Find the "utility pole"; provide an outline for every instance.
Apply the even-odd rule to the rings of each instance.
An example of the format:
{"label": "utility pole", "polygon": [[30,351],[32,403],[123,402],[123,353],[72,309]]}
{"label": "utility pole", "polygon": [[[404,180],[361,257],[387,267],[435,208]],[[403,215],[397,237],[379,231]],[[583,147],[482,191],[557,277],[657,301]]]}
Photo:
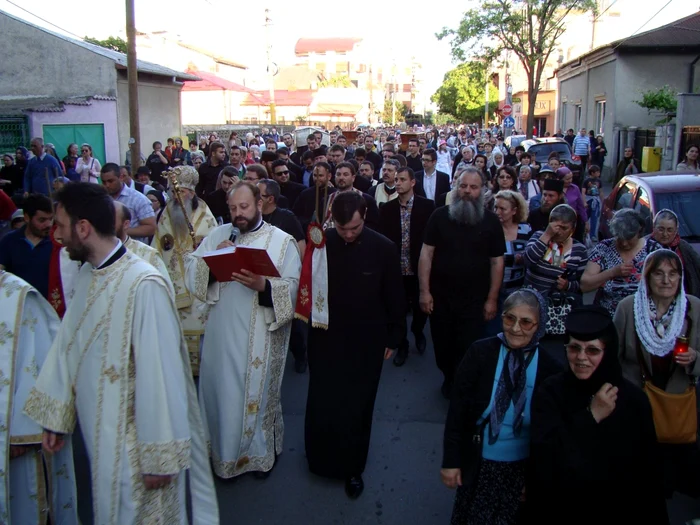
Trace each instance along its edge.
{"label": "utility pole", "polygon": [[270,17],[270,10],[266,7],[265,12],[266,44],[267,50],[267,68],[269,83],[269,95],[270,101],[269,105],[270,113],[270,121],[272,125],[277,125],[274,83],[274,75],[271,58],[270,26],[272,21]]}
{"label": "utility pole", "polygon": [[484,129],[488,127],[489,113],[489,86],[490,82],[489,73],[490,69],[487,64],[486,70],[486,74],[485,97],[484,120]]}
{"label": "utility pole", "polygon": [[127,45],[127,63],[129,106],[129,113],[130,135],[135,141],[131,148],[131,154],[132,174],[140,167],[141,156],[140,141],[139,107],[138,100],[138,79],[136,47],[135,11],[134,0],[126,0],[126,23]]}

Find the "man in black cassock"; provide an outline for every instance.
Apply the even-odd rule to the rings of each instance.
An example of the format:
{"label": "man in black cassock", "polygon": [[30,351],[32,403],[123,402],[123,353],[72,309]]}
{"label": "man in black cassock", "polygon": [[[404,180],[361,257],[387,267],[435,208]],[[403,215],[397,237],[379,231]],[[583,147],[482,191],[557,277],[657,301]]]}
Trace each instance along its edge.
{"label": "man in black cassock", "polygon": [[332,214],[335,228],[326,230],[326,252],[328,271],[328,329],[311,328],[308,345],[308,363],[310,376],[305,425],[306,454],[311,472],[321,476],[345,479],[345,489],[349,498],[358,498],[364,487],[362,477],[368,454],[374,405],[384,359],[390,359],[401,341],[405,326],[405,301],[398,253],[393,243],[381,235],[363,226],[367,202],[356,192],[343,192],[332,203]]}

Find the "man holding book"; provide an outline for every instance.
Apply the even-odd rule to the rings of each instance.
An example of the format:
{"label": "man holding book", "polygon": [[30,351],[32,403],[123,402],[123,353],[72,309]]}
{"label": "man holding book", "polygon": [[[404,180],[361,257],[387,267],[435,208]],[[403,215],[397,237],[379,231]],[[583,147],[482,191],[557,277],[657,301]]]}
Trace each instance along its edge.
{"label": "man holding book", "polygon": [[[291,236],[262,220],[262,200],[259,188],[247,182],[240,182],[229,192],[228,201],[232,222],[215,228],[194,253],[186,256],[186,285],[191,294],[211,306],[205,329],[200,375],[200,403],[207,440],[211,443],[212,464],[218,477],[229,478],[253,471],[259,477],[266,477],[274,466],[276,455],[282,452],[283,425],[280,398],[281,383],[294,311],[301,264],[298,247]],[[265,259],[269,258],[267,276],[277,273],[280,277],[267,277],[253,273],[245,265],[238,271],[233,271],[243,258],[231,258],[231,277],[222,274],[221,265],[210,260],[231,256],[231,247],[256,253],[256,263],[260,261],[261,250]],[[218,279],[210,269],[207,259],[217,271]],[[216,255],[211,252],[223,250],[224,254]]]}

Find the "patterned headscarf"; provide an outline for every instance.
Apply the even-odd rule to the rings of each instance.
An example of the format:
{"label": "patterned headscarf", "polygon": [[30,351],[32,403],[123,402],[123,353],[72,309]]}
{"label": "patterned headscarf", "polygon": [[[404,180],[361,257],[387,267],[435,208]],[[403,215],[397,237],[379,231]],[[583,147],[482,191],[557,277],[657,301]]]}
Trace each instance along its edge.
{"label": "patterned headscarf", "polygon": [[524,347],[516,349],[510,348],[507,339],[502,331],[497,336],[507,350],[501,374],[497,386],[493,407],[491,411],[489,425],[489,444],[493,444],[497,441],[505,415],[511,403],[513,404],[515,416],[513,424],[513,430],[515,437],[519,435],[522,427],[524,411],[527,400],[526,384],[527,380],[526,371],[529,359],[526,364],[525,354],[536,351],[541,338],[545,335],[547,320],[547,312],[546,301],[539,292],[531,288],[521,288],[520,292],[532,293],[537,299],[539,306],[539,318],[537,330],[528,344]]}

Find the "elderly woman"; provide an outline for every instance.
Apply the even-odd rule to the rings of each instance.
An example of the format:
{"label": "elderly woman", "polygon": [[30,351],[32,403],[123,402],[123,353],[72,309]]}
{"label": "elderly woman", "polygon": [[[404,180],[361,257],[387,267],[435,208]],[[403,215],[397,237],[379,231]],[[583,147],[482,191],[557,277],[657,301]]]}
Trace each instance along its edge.
{"label": "elderly woman", "polygon": [[518,189],[528,203],[529,205],[533,198],[541,194],[542,191],[537,181],[532,178],[532,168],[528,165],[521,165],[518,169],[519,180]]}
{"label": "elderly woman", "polygon": [[[625,378],[640,387],[646,380],[648,389],[655,388],[669,394],[690,394],[700,373],[700,362],[697,358],[696,349],[700,348],[700,299],[686,294],[683,287],[683,268],[679,256],[670,250],[661,249],[649,254],[646,258],[638,288],[635,294],[620,302],[615,315],[615,323],[620,341],[619,353]],[[679,429],[657,428],[666,470],[666,494],[669,498],[674,490],[697,488],[689,459],[695,455],[696,449],[695,439],[697,428],[693,429],[685,440],[669,438],[666,434]],[[687,349],[683,352],[674,352],[678,337],[686,338]],[[693,399],[691,410],[695,412],[695,403]],[[673,419],[678,421],[678,416],[674,414]]]}
{"label": "elderly woman", "polygon": [[534,288],[546,295],[552,291],[579,292],[581,277],[588,262],[588,254],[585,246],[572,237],[576,226],[577,218],[576,212],[568,204],[560,204],[553,208],[549,217],[549,223],[546,230],[534,233],[525,250],[523,259],[526,267],[525,284]]}
{"label": "elderly woman", "polygon": [[546,355],[538,351],[539,340],[544,334],[546,319],[545,301],[537,291],[521,288],[506,299],[502,316],[502,332],[495,337],[480,340],[471,345],[457,372],[445,428],[441,477],[446,486],[457,490],[451,521],[452,525],[473,525],[512,524],[516,522],[525,483],[525,467],[530,445],[530,404],[535,390],[543,380],[558,371],[556,364]]}
{"label": "elderly woman", "polygon": [[[669,524],[662,488],[662,469],[650,404],[643,392],[623,376],[618,357],[618,344],[615,326],[606,310],[598,306],[583,306],[572,311],[566,319],[566,340],[567,371],[547,379],[536,392],[532,404],[530,472],[526,492],[529,522],[540,525],[641,524]],[[582,504],[581,495],[595,489],[594,504]]]}
{"label": "elderly woman", "polygon": [[652,232],[646,239],[646,247],[648,254],[660,248],[669,249],[677,254],[683,263],[684,288],[686,293],[700,298],[700,256],[689,243],[681,238],[679,232],[679,220],[677,214],[668,209],[662,209],[655,215]]}
{"label": "elderly woman", "polygon": [[93,152],[91,145],[84,143],[81,147],[81,156],[78,160],[75,169],[80,176],[81,182],[89,182],[98,183],[101,169],[100,162],[92,156]]}
{"label": "elderly woman", "polygon": [[626,297],[635,293],[640,280],[641,272],[647,253],[645,240],[642,236],[644,225],[644,220],[638,212],[632,209],[622,209],[616,213],[610,222],[609,227],[613,237],[598,243],[592,251],[588,263],[581,280],[581,288],[584,293],[590,291],[597,290],[594,302],[606,308],[612,317],[615,313],[618,304]]}

